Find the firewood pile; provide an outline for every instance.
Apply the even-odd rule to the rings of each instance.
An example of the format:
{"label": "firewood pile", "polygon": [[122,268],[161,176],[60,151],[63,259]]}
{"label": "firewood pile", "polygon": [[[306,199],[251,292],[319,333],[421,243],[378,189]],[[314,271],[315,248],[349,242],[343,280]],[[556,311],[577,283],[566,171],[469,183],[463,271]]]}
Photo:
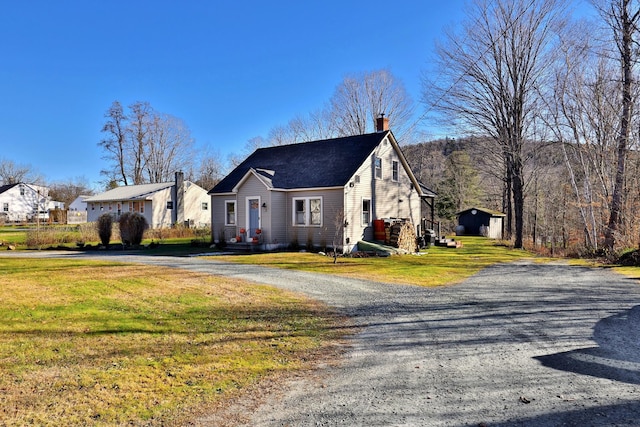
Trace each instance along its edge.
{"label": "firewood pile", "polygon": [[399,222],[396,222],[390,225],[389,230],[389,244],[409,253],[416,252],[417,250],[417,236],[415,232],[415,229],[410,221],[403,221]]}

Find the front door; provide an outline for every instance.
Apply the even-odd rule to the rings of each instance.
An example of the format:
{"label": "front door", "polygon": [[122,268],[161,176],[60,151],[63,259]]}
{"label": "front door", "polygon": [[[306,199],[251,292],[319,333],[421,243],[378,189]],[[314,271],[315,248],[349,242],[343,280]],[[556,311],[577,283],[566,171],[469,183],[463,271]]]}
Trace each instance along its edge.
{"label": "front door", "polygon": [[248,226],[247,235],[249,239],[257,235],[256,231],[260,226],[260,198],[248,198],[248,222],[249,228]]}

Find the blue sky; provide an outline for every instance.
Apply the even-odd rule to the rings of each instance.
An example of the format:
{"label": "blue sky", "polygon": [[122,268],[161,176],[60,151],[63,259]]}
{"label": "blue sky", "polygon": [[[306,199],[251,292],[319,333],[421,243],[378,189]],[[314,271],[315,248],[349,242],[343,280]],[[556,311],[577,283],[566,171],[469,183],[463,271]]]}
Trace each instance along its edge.
{"label": "blue sky", "polygon": [[83,178],[95,185],[100,179],[99,170],[105,166],[99,146],[104,114],[115,99],[126,106],[136,101],[147,101],[157,110],[183,119],[199,147],[209,147],[225,156],[240,152],[248,140],[296,117],[321,108],[345,75],[386,68],[401,80],[415,101],[420,99],[420,75],[427,66],[435,41],[445,28],[461,20],[464,0],[399,0],[395,2],[375,0],[273,1],[175,1],[161,0],[59,1],[4,2],[0,20],[0,158],[31,166],[49,182]]}

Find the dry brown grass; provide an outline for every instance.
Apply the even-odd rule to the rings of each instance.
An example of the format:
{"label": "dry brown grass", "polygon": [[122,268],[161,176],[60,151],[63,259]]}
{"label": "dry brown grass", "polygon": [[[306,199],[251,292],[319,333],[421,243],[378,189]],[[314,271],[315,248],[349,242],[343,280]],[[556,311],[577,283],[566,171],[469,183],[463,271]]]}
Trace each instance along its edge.
{"label": "dry brown grass", "polygon": [[0,259],[0,274],[3,278],[0,298],[0,425],[182,425],[202,413],[212,410],[261,379],[304,368],[332,340],[339,337],[341,320],[322,306],[296,295],[235,280],[216,278],[203,274],[150,267],[83,261]]}

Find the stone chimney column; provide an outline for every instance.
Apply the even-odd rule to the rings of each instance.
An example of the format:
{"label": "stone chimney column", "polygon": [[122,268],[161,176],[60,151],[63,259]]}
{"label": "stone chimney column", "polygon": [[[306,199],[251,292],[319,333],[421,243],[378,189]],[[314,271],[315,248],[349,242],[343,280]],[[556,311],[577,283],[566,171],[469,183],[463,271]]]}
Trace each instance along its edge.
{"label": "stone chimney column", "polygon": [[184,209],[184,199],[185,191],[184,180],[184,176],[183,172],[176,172],[175,175],[175,199],[174,197],[175,203],[174,209],[175,213],[175,221],[177,225],[181,225],[185,222]]}

